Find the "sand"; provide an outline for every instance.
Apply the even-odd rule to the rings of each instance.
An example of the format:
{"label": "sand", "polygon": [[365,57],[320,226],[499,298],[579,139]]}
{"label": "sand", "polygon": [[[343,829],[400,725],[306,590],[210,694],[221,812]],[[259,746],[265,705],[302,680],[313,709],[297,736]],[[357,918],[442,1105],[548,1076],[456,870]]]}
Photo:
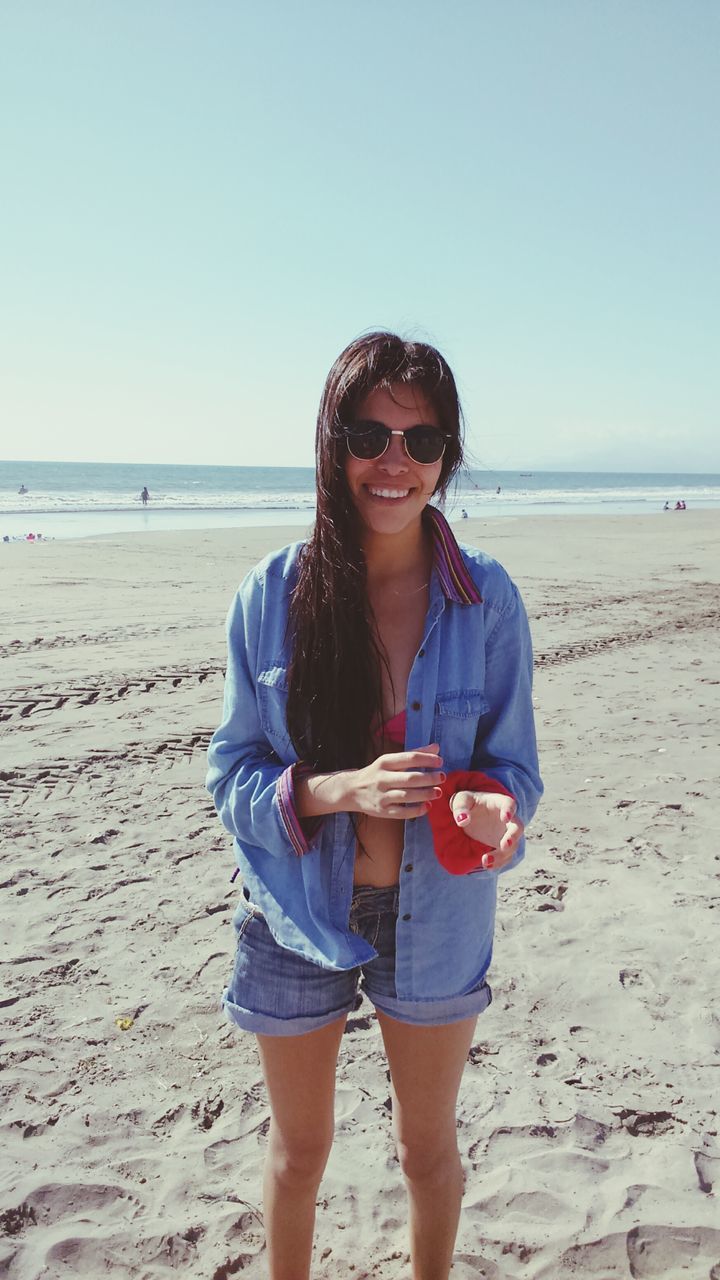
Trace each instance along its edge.
{"label": "sand", "polygon": [[[269,1116],[253,1039],[226,1026],[217,1001],[232,960],[233,853],[203,788],[205,744],[220,715],[226,605],[245,568],[294,531],[243,529],[2,546],[2,996],[0,1275],[19,1280],[112,1276],[153,1280],[172,1271],[213,1280],[265,1276],[259,1180]],[[717,841],[720,707],[718,513],[690,511],[646,516],[462,521],[461,536],[501,558],[524,591],[537,654],[536,702],[546,792],[521,869],[503,879],[490,1010],[480,1018],[459,1098],[458,1131],[467,1184],[452,1277],[491,1280],[640,1277],[720,1278],[720,1023],[715,998],[719,984],[720,860]],[[404,1193],[391,1141],[387,1074],[377,1025],[366,1003],[349,1021],[338,1068],[336,1144],[320,1191],[314,1277],[409,1278]]]}

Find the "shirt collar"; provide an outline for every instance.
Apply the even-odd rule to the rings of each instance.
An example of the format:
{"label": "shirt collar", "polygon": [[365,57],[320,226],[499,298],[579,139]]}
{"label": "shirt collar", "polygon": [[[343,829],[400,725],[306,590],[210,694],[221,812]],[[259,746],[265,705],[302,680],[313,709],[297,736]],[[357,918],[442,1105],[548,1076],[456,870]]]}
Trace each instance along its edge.
{"label": "shirt collar", "polygon": [[434,544],[434,566],[437,572],[445,598],[460,604],[470,605],[482,603],[482,597],[470,574],[457,541],[446,519],[437,508],[427,505],[424,515],[430,525]]}

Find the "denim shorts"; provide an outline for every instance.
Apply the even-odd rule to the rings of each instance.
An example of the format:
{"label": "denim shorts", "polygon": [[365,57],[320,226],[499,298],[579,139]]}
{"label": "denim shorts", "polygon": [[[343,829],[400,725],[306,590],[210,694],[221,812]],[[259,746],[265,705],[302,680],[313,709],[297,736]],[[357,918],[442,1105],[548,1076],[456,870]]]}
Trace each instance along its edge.
{"label": "denim shorts", "polygon": [[395,984],[395,939],[399,894],[398,886],[378,887],[362,885],[354,888],[348,927],[366,939],[378,953],[371,961],[349,970],[329,970],[277,944],[259,908],[249,901],[245,889],[233,921],[237,939],[235,962],[229,985],[223,993],[222,1004],[230,1021],[246,1030],[269,1035],[296,1035],[312,1031],[341,1018],[360,1006],[362,991],[377,1009],[400,1021],[416,1025],[445,1025],[480,1013],[489,1006],[493,995],[485,979],[469,993],[444,999],[415,1001],[398,999]]}

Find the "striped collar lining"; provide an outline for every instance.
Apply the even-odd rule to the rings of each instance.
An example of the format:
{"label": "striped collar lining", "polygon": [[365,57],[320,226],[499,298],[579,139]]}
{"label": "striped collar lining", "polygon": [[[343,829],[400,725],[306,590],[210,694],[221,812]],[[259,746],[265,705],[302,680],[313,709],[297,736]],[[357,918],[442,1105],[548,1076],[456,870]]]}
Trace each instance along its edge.
{"label": "striped collar lining", "polygon": [[446,519],[437,508],[428,505],[425,510],[425,514],[430,523],[434,539],[435,565],[445,598],[461,604],[469,605],[482,603],[482,597],[469,572],[457,542]]}

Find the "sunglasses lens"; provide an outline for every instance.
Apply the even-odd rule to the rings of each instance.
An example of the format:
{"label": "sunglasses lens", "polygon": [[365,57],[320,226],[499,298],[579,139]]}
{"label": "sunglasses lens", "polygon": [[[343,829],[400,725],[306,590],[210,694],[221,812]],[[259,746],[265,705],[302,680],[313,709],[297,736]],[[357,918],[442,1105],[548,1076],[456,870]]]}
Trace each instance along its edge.
{"label": "sunglasses lens", "polygon": [[[357,423],[344,428],[346,444],[351,455],[360,460],[374,460],[385,454],[392,432],[384,424],[369,422]],[[428,425],[419,425],[408,429],[403,434],[404,444],[410,458],[420,464],[431,464],[441,460],[446,446],[446,438],[442,429]]]}
{"label": "sunglasses lens", "polygon": [[409,455],[416,463],[427,464],[438,462],[444,453],[446,441],[443,433],[440,429],[429,426],[417,426],[405,431],[405,443]]}
{"label": "sunglasses lens", "polygon": [[351,430],[346,429],[345,436],[348,449],[352,456],[360,460],[372,460],[382,455],[386,448],[389,434],[387,429],[379,424]]}

